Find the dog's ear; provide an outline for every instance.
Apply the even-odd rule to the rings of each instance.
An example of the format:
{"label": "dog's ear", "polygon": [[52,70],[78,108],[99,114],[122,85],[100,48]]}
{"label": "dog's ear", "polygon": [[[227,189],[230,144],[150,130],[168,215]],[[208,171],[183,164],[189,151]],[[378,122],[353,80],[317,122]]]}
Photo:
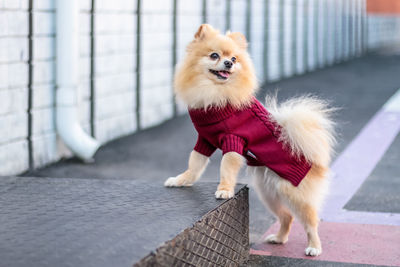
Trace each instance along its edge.
{"label": "dog's ear", "polygon": [[215,33],[215,30],[211,25],[207,24],[202,24],[199,28],[195,35],[194,34],[195,39],[199,40],[203,40],[204,39],[208,36]]}
{"label": "dog's ear", "polygon": [[240,45],[238,46],[244,49],[247,49],[248,44],[247,41],[245,37],[242,33],[238,32],[228,32],[226,35],[230,38],[235,41],[237,45]]}

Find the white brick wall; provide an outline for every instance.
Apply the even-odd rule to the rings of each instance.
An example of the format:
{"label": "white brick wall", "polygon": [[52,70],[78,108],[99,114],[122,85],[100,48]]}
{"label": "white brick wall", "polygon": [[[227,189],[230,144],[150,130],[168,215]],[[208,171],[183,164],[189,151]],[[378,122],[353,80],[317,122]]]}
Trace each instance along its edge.
{"label": "white brick wall", "polygon": [[223,33],[226,31],[226,0],[207,0],[207,23],[211,24],[212,25]]}
{"label": "white brick wall", "polygon": [[280,74],[284,77],[289,77],[293,75],[293,63],[292,65],[294,55],[293,46],[293,33],[292,29],[293,25],[293,21],[294,15],[293,17],[294,1],[292,0],[284,0],[284,8],[283,12],[284,16],[283,25],[283,44],[282,48],[283,58],[283,62],[280,63],[283,64],[283,73]]}
{"label": "white brick wall", "polygon": [[315,14],[314,9],[316,0],[308,0],[307,2],[308,4],[306,13],[307,15],[307,28],[308,26],[307,32],[308,47],[307,50],[308,48],[307,56],[308,54],[307,63],[307,69],[310,71],[315,70],[316,61],[315,54],[315,36],[316,38],[315,29]]}
{"label": "white brick wall", "polygon": [[[53,11],[55,8],[55,1],[53,0],[35,0],[33,3],[33,8],[37,10],[44,10]],[[21,1],[26,2],[28,1],[21,0]],[[80,0],[82,1],[84,0]]]}
{"label": "white brick wall", "polygon": [[91,17],[90,13],[91,7],[91,0],[80,0],[79,23],[79,78],[78,99],[79,107],[78,111],[79,117],[79,121],[84,131],[91,135],[90,124],[90,70],[90,58],[91,54],[90,47],[90,40],[91,22],[90,24]]}
{"label": "white brick wall", "polygon": [[1,63],[22,62],[27,61],[28,57],[28,42],[27,42],[25,37],[3,37],[5,38],[0,38],[0,65]]}
{"label": "white brick wall", "polygon": [[350,1],[352,0],[343,0],[344,8],[344,20],[345,18],[344,25],[344,55],[345,59],[349,59],[351,55],[350,48],[350,26],[351,22],[350,13]]}
{"label": "white brick wall", "polygon": [[33,46],[32,51],[33,55],[32,88],[32,138],[33,158],[34,167],[39,167],[59,159],[61,155],[57,150],[52,148],[57,147],[56,138],[48,138],[55,135],[55,115],[54,111],[55,77],[55,9],[54,2],[49,0],[34,1],[33,6]]}
{"label": "white brick wall", "polygon": [[363,52],[363,45],[364,39],[363,41],[364,29],[363,25],[364,19],[364,14],[365,16],[364,10],[365,6],[364,5],[364,1],[362,0],[357,0],[357,8],[358,18],[356,24],[357,30],[358,28],[357,35],[358,45],[356,48],[358,54],[356,55],[360,57]]}
{"label": "white brick wall", "polygon": [[142,49],[140,55],[142,64],[140,70],[141,83],[140,94],[140,105],[141,127],[146,128],[156,125],[173,116],[173,100],[172,77],[173,73],[172,60],[172,19],[171,17],[173,5],[172,0],[157,1],[143,1],[141,32],[141,45]]}
{"label": "white brick wall", "polygon": [[335,16],[335,7],[334,9],[335,1],[330,1],[326,2],[325,19],[326,24],[325,27],[326,41],[326,45],[324,46],[326,50],[325,53],[326,63],[329,65],[334,63],[335,59],[335,41],[337,37],[335,33],[335,25],[336,27],[335,21],[336,17]]}
{"label": "white brick wall", "polygon": [[21,0],[3,0],[1,1],[0,2],[0,8],[9,9],[19,9],[26,10],[28,5],[27,1]]}
{"label": "white brick wall", "polygon": [[264,8],[265,1],[261,0],[252,0],[251,15],[251,33],[249,49],[250,49],[250,54],[253,60],[256,69],[256,73],[257,77],[260,81],[264,81],[264,67],[267,63],[264,60],[264,44],[263,46],[265,32],[264,25],[264,16],[265,6]]}
{"label": "white brick wall", "polygon": [[[136,31],[136,1],[112,1],[102,0],[96,1],[95,12],[95,78],[94,107],[95,123],[94,121],[95,136],[99,141],[103,143],[135,131],[136,127],[136,118],[135,114],[136,104],[135,72],[136,64],[136,38],[134,38]],[[90,40],[88,37],[90,26],[90,15],[81,15],[87,17],[88,24],[84,44],[81,49],[81,56],[87,66],[87,72],[82,79],[83,84],[82,88],[87,92],[83,94],[82,116],[82,120],[89,124],[90,114],[90,95],[88,91],[90,90],[90,59],[89,54]],[[84,31],[81,35],[85,35]]]}
{"label": "white brick wall", "polygon": [[[268,54],[266,63],[268,67],[267,77],[269,81],[277,80],[280,75],[279,70],[280,72],[280,65],[281,63],[279,57],[280,40],[279,23],[279,9],[280,7],[279,0],[274,0],[267,2],[268,4],[267,11],[268,9],[267,25],[268,29],[264,29],[267,36],[268,43],[266,44],[268,48]],[[253,39],[253,34],[260,35],[260,33],[255,32],[254,34],[252,31],[251,39]],[[260,42],[263,43],[263,41]]]}
{"label": "white brick wall", "polygon": [[[368,18],[368,48],[373,50],[379,48],[383,46],[389,46],[395,44],[400,45],[400,16],[386,15],[379,15],[370,15]],[[393,32],[398,33],[393,35]]]}
{"label": "white brick wall", "polygon": [[335,53],[335,57],[337,61],[341,61],[343,58],[343,54],[344,50],[343,45],[343,35],[342,35],[344,24],[343,26],[343,22],[341,10],[343,9],[342,5],[343,5],[342,0],[336,0],[332,5],[335,11],[335,24],[336,32],[335,37],[336,35],[335,46],[336,48]]}
{"label": "white brick wall", "polygon": [[28,32],[28,13],[24,10],[7,10],[7,9],[2,11],[2,15],[3,19],[1,20],[0,21],[5,24],[3,24],[3,36],[15,37],[18,36],[27,36]]}
{"label": "white brick wall", "polygon": [[43,166],[55,161],[57,157],[53,155],[59,155],[59,152],[56,145],[62,141],[58,140],[57,141],[57,137],[54,131],[53,132],[49,132],[45,133],[40,136],[32,138],[33,148],[33,153],[34,163],[35,167]]}
{"label": "white brick wall", "polygon": [[297,74],[301,74],[305,72],[305,65],[306,63],[304,59],[305,45],[305,30],[304,9],[305,1],[303,0],[298,0],[297,2],[296,13],[297,11],[296,17],[297,25],[296,44],[297,42],[296,49],[297,49],[296,54],[296,63],[297,61],[296,68],[296,72]]}
{"label": "white brick wall", "polygon": [[[176,31],[177,37],[177,64],[181,61],[186,51],[186,47],[190,41],[192,41],[195,33],[199,27],[202,23],[202,2],[197,0],[187,0],[183,1],[177,1],[177,27]],[[186,106],[178,100],[177,105],[178,114],[182,114],[186,112]]]}
{"label": "white brick wall", "polygon": [[28,169],[29,166],[28,161],[28,152],[27,143],[26,139],[16,140],[18,141],[9,142],[0,145],[0,162],[2,162],[0,169],[0,176],[9,175],[14,175],[22,172]]}
{"label": "white brick wall", "polygon": [[25,113],[18,112],[14,113],[11,113],[4,115],[0,117],[0,125],[4,126],[4,128],[0,133],[0,144],[3,144],[12,142],[20,140],[26,137],[27,129],[27,117]]}
{"label": "white brick wall", "polygon": [[27,88],[25,87],[20,87],[22,88],[8,89],[10,90],[4,89],[0,89],[0,101],[2,101],[1,105],[0,106],[0,116],[14,113],[17,111],[23,111],[27,109],[27,102],[28,104],[27,95]]}
{"label": "white brick wall", "polygon": [[247,9],[247,0],[231,0],[231,16],[230,21],[231,29],[229,29],[233,32],[237,32],[235,31],[242,32],[244,35],[246,32],[246,19],[247,13],[246,15]]}
{"label": "white brick wall", "polygon": [[[326,18],[326,14],[328,14],[328,12],[332,13],[334,15],[336,11],[331,4],[329,8],[333,8],[333,10],[328,10],[328,5],[327,1],[317,1],[316,7],[318,10],[318,19],[317,17],[318,23],[317,27],[318,35],[318,39],[317,43],[319,48],[318,50],[317,59],[317,63],[318,67],[324,67],[326,63],[327,38],[327,34],[325,30],[326,29],[328,24],[328,20]],[[331,22],[335,22],[334,20]]]}
{"label": "white brick wall", "polygon": [[[173,64],[172,52],[173,40],[173,0],[142,0],[140,54],[136,55],[137,30],[136,19],[137,1],[119,0],[96,0],[94,10],[94,95],[91,97],[91,0],[80,0],[79,28],[79,119],[84,130],[90,133],[91,125],[91,108],[93,104],[95,137],[102,143],[136,131],[136,92],[140,90],[140,123],[143,128],[151,127],[173,117],[173,92],[172,88]],[[368,34],[362,34],[361,29],[366,0],[231,0],[230,27],[232,31],[240,31],[251,36],[249,47],[260,81],[279,79],[359,55],[362,47],[361,38],[368,36],[368,47],[372,49],[400,43],[400,17],[372,15],[368,17]],[[0,175],[18,174],[28,169],[28,91],[29,69],[28,62],[29,44],[28,40],[29,16],[27,0],[0,0],[0,163]],[[61,157],[70,155],[55,132],[55,10],[55,0],[33,0],[32,101],[32,148],[34,168],[56,161]],[[202,0],[178,1],[176,13],[177,61],[181,60],[186,46],[192,39],[194,34],[203,20]],[[208,22],[225,33],[226,27],[226,0],[207,0],[206,18]],[[250,3],[250,33],[246,33],[247,12]],[[284,12],[283,28],[281,28],[279,15],[281,4]],[[136,64],[137,56],[140,56],[141,65],[138,73]],[[141,80],[141,88],[136,87],[138,74]],[[186,107],[179,105],[178,112],[183,113]],[[268,53],[265,61],[265,47]],[[265,35],[268,43],[264,45]]]}
{"label": "white brick wall", "polygon": [[28,118],[27,111],[28,101],[27,97],[28,73],[28,68],[27,64],[28,56],[28,15],[26,1],[2,1],[0,5],[0,109],[0,175],[18,174],[28,168],[27,135]]}
{"label": "white brick wall", "polygon": [[186,47],[189,42],[193,40],[194,35],[197,30],[202,22],[202,2],[197,0],[187,0],[185,1],[178,1],[177,14],[177,61],[179,62],[182,58],[185,52]]}

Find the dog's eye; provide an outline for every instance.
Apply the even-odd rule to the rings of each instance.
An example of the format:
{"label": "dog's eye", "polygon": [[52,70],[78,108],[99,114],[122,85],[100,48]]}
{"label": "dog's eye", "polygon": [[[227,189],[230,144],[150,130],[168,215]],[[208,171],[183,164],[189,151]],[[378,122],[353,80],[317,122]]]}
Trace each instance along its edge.
{"label": "dog's eye", "polygon": [[236,61],[236,57],[232,57],[231,60],[234,64]]}
{"label": "dog's eye", "polygon": [[216,53],[212,53],[210,56],[210,58],[215,60],[219,58],[219,55]]}

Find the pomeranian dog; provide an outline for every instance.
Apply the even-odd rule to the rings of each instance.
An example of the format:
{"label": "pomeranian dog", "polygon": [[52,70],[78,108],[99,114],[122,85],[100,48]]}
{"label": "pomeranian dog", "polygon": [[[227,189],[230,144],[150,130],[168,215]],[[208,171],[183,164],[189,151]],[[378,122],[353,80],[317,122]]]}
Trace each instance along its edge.
{"label": "pomeranian dog", "polygon": [[215,193],[216,198],[227,199],[234,196],[234,189],[239,171],[246,160],[249,167],[249,173],[255,178],[255,188],[260,198],[281,223],[278,233],[268,236],[265,241],[270,243],[279,244],[287,243],[289,232],[295,215],[302,224],[308,237],[308,244],[304,254],[311,256],[318,256],[322,251],[318,230],[319,219],[318,211],[327,188],[329,166],[335,141],[333,128],[334,124],[330,118],[331,111],[326,102],[314,97],[302,97],[288,100],[278,106],[276,97],[268,97],[265,106],[259,103],[254,96],[258,86],[253,65],[247,50],[247,39],[239,32],[228,32],[224,36],[208,24],[202,24],[196,33],[192,42],[188,45],[185,57],[177,69],[174,82],[176,96],[187,104],[191,119],[198,133],[197,143],[190,155],[187,170],[178,176],[168,178],[165,182],[165,186],[170,187],[190,186],[200,178],[208,163],[211,155],[218,148],[222,150],[223,155],[220,167],[220,182]]}

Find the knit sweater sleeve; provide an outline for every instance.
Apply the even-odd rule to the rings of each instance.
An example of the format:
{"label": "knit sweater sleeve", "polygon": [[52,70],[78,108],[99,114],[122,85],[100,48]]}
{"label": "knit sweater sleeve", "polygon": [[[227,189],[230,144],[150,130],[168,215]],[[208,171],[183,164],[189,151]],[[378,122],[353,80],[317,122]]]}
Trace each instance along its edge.
{"label": "knit sweater sleeve", "polygon": [[197,142],[194,148],[194,150],[203,155],[209,157],[215,152],[216,148],[216,147],[209,143],[206,139],[199,135],[198,136]]}
{"label": "knit sweater sleeve", "polygon": [[230,152],[236,152],[243,156],[244,153],[244,149],[246,142],[244,139],[238,136],[230,134],[227,134],[222,138],[221,149],[223,153],[224,154]]}

